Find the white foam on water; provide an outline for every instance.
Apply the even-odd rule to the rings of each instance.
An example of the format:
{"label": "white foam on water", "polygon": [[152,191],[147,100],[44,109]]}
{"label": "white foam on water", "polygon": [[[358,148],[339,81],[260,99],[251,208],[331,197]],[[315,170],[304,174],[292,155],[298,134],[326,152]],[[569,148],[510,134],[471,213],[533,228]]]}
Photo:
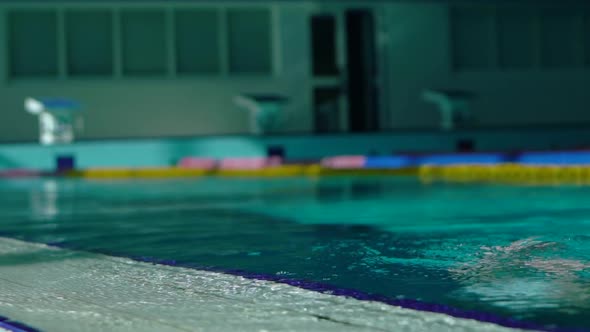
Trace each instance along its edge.
{"label": "white foam on water", "polygon": [[226,274],[138,262],[128,259],[62,249],[0,237],[0,315],[46,331],[229,331],[389,331],[404,332],[433,331],[437,332],[454,331],[506,332],[515,330],[487,323],[395,307],[376,302],[365,301],[319,293],[275,282],[254,280]]}

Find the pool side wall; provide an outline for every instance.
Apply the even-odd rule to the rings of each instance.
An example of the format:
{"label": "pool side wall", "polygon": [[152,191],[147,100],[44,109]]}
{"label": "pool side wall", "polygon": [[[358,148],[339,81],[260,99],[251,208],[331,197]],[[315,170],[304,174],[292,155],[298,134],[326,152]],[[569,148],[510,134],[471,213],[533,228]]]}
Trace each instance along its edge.
{"label": "pool side wall", "polygon": [[243,136],[113,140],[81,141],[70,145],[58,146],[42,146],[36,142],[0,144],[0,170],[24,168],[31,169],[53,170],[56,165],[56,158],[61,155],[74,155],[77,168],[110,167],[165,167],[175,165],[180,158],[188,156],[217,158],[238,157],[256,157],[267,156],[270,148],[281,150],[288,162],[307,162],[316,161],[326,156],[343,155],[390,155],[396,153],[440,153],[455,152],[464,148],[466,141],[473,151],[511,151],[565,149],[580,149],[590,147],[590,130],[582,128],[546,129],[516,129],[443,132],[434,131],[414,132],[399,132],[374,134],[302,136],[271,136],[267,137]]}

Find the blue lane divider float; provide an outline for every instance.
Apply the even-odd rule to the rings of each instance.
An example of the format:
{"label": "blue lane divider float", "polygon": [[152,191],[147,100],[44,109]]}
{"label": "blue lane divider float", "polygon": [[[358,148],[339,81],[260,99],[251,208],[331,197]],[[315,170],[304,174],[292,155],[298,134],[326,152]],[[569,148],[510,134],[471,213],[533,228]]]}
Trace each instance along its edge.
{"label": "blue lane divider float", "polygon": [[506,161],[506,156],[500,153],[475,153],[471,154],[445,154],[414,156],[403,155],[385,156],[372,156],[366,157],[364,168],[394,168],[415,167],[428,164],[429,165],[442,165],[465,164],[494,164],[501,163]]}
{"label": "blue lane divider float", "polygon": [[416,167],[424,165],[434,165],[439,166],[463,164],[468,164],[491,165],[503,163],[513,163],[539,165],[590,165],[590,151],[565,151],[563,152],[531,152],[509,153],[468,153],[446,154],[416,155],[369,156],[365,157],[363,167],[366,168],[393,168]]}
{"label": "blue lane divider float", "polygon": [[543,165],[543,164],[550,165],[586,165],[590,164],[590,151],[569,151],[565,152],[532,152],[522,153],[517,160],[518,163],[524,164]]}
{"label": "blue lane divider float", "polygon": [[506,155],[499,153],[472,153],[468,154],[443,154],[422,156],[417,159],[417,165],[443,165],[466,164],[496,164],[501,163],[506,161]]}
{"label": "blue lane divider float", "polygon": [[365,158],[364,164],[364,168],[402,168],[415,166],[415,161],[413,157],[409,156],[370,156]]}

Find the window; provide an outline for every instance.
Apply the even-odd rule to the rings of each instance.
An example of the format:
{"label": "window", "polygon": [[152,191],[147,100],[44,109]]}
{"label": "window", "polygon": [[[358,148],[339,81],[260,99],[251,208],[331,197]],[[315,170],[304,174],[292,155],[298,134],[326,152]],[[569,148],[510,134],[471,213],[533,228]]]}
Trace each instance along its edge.
{"label": "window", "polygon": [[500,8],[497,12],[498,63],[503,68],[532,68],[535,64],[535,51],[536,47],[535,36],[535,20],[534,11],[523,8]]}
{"label": "window", "polygon": [[584,29],[583,35],[584,37],[585,55],[585,61],[586,65],[590,67],[590,9],[585,10]]}
{"label": "window", "polygon": [[51,10],[22,10],[9,12],[8,14],[9,62],[10,66],[9,75],[14,78],[51,77],[57,77],[58,71],[57,15],[55,11]]}
{"label": "window", "polygon": [[106,10],[72,10],[66,12],[65,18],[66,22],[66,26],[68,75],[73,76],[86,76],[113,75],[113,44],[112,15],[110,11]]}
{"label": "window", "polygon": [[[498,5],[495,11],[474,7],[459,7],[451,9],[451,36],[454,68],[461,70],[476,70],[495,66],[496,58],[498,67],[503,69],[538,68],[580,68],[585,63],[590,66],[590,10],[586,7],[556,6],[539,8]],[[496,39],[496,44],[489,42],[490,35]],[[490,17],[495,18],[495,22],[490,23]]]}
{"label": "window", "polygon": [[493,22],[494,17],[493,12],[490,8],[452,8],[451,13],[451,31],[453,58],[453,67],[458,70],[472,70],[487,69],[494,66],[495,58]]}
{"label": "window", "polygon": [[165,75],[167,64],[167,51],[165,21],[165,16],[162,10],[128,10],[122,12],[121,19],[122,54],[123,74],[133,76],[142,76]]}
{"label": "window", "polygon": [[230,75],[269,75],[273,73],[272,17],[271,9],[267,6],[227,8],[181,6],[168,13],[164,7],[125,7],[120,9],[120,14],[116,16],[112,8],[85,6],[61,10],[46,8],[13,8],[6,12],[6,29],[7,77],[12,78],[56,78],[60,76],[78,78],[113,77],[120,70],[123,77],[166,77],[170,75],[216,75],[225,72]]}
{"label": "window", "polygon": [[577,54],[579,54],[576,49],[579,44],[581,34],[580,30],[576,28],[577,14],[575,11],[566,9],[543,9],[541,16],[540,24],[541,30],[541,62],[544,67],[552,68],[559,67],[575,67],[578,65]]}
{"label": "window", "polygon": [[271,36],[271,27],[270,10],[261,8],[262,9],[230,9],[227,14],[228,24],[229,66],[229,70],[230,74],[270,74],[272,71]]}
{"label": "window", "polygon": [[217,10],[213,9],[194,9],[177,11],[175,15],[176,60],[177,73],[182,74],[207,74],[220,72],[220,44],[219,21],[219,14]]}

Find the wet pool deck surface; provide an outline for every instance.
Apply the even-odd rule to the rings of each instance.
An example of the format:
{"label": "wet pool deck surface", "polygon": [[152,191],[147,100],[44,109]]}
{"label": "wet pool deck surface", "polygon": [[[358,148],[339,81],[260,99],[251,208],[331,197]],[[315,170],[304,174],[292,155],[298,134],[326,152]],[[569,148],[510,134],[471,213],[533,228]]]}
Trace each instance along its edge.
{"label": "wet pool deck surface", "polygon": [[0,315],[42,331],[252,331],[481,331],[497,332],[517,330],[471,320],[451,317],[446,315],[405,309],[376,302],[365,301],[315,292],[275,282],[249,279],[227,274],[145,263],[127,259],[62,249],[0,237]]}

